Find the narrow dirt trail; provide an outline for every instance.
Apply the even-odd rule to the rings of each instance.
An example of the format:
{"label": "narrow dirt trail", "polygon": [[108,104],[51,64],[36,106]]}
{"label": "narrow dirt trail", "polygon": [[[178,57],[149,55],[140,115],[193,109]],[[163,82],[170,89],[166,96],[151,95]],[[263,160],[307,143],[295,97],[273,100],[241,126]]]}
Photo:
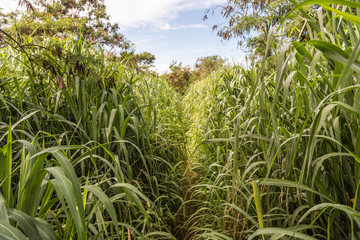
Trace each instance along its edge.
{"label": "narrow dirt trail", "polygon": [[180,210],[179,213],[180,213],[177,217],[177,227],[173,230],[173,234],[177,240],[190,240],[194,239],[194,228],[195,220],[193,216],[198,209],[195,203],[196,199],[194,200],[193,187],[196,182],[196,177],[192,171],[191,160],[191,154],[188,149],[187,144],[187,133],[190,129],[189,128],[189,119],[187,119],[188,116],[184,113],[183,96],[179,104],[180,110],[179,108],[180,115],[178,124],[182,125],[182,140],[181,142],[182,148],[185,154],[185,159],[183,163],[180,167],[183,176],[182,183],[182,193],[183,205],[179,206]]}

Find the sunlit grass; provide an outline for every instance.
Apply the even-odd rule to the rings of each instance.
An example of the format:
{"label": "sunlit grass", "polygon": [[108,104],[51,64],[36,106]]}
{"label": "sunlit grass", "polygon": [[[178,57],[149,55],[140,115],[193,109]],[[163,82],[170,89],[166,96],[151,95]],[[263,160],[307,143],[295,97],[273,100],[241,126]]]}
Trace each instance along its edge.
{"label": "sunlit grass", "polygon": [[[173,141],[180,142],[181,126],[170,125],[177,109],[177,94],[163,81],[158,78],[138,75],[126,70],[121,64],[110,61],[102,54],[82,40],[60,42],[50,39],[38,46],[31,46],[26,54],[16,48],[1,49],[1,88],[0,140],[1,144],[0,158],[1,166],[0,176],[1,184],[1,208],[8,216],[2,214],[2,223],[9,229],[1,234],[16,234],[21,238],[39,236],[45,239],[55,239],[55,235],[62,239],[86,239],[90,238],[113,239],[173,239],[171,232],[176,220],[175,216],[179,202],[180,187],[178,183],[181,178],[179,163],[183,160],[181,148],[178,144],[167,144]],[[10,226],[13,220],[17,223],[22,233]]]}
{"label": "sunlit grass", "polygon": [[[360,86],[358,57],[360,53],[358,3],[346,1],[306,1],[305,4],[323,4],[315,18],[298,8],[299,22],[311,41],[303,42],[295,38],[278,50],[272,48],[270,31],[266,49],[255,53],[264,60],[251,62],[248,68],[236,67],[219,71],[191,85],[184,97],[177,93],[163,80],[150,74],[138,74],[111,60],[84,40],[60,40],[51,39],[38,43],[30,39],[21,49],[16,45],[0,49],[0,235],[21,239],[91,239],[278,239],[360,239],[359,199],[360,173]],[[277,59],[276,69],[271,68],[268,59]]]}
{"label": "sunlit grass", "polygon": [[[193,168],[196,182],[190,191],[195,197],[198,211],[191,216],[194,220],[191,224],[197,239],[267,239],[270,235],[276,238],[295,237],[301,239],[357,239],[360,226],[358,209],[359,155],[359,81],[357,68],[359,51],[358,28],[352,21],[358,21],[355,15],[342,19],[335,15],[334,9],[322,13],[320,8],[319,19],[313,19],[303,11],[303,19],[304,29],[311,30],[309,42],[293,42],[284,46],[278,53],[274,52],[278,60],[276,69],[267,68],[266,58],[247,69],[237,68],[227,70],[192,86],[184,101],[186,112],[194,118],[187,134],[191,142],[192,149],[197,148]],[[349,8],[338,5],[334,7],[348,13]],[[317,23],[327,24],[325,28],[318,27]],[[201,104],[194,104],[202,99]],[[271,50],[270,39],[268,45]]]}

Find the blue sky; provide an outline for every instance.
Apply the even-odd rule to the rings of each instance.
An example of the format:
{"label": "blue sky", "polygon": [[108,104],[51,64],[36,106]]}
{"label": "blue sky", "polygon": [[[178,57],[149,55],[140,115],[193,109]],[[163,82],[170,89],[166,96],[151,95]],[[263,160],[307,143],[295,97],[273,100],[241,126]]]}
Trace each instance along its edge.
{"label": "blue sky", "polygon": [[[212,15],[208,15],[208,20],[204,21],[202,19],[205,13],[206,9],[219,5],[224,4],[227,0],[105,0],[108,12],[111,16],[113,21],[119,23],[123,34],[134,44],[137,52],[147,51],[153,53],[156,57],[155,66],[159,72],[165,71],[173,60],[192,66],[198,57],[217,55],[227,58],[230,62],[243,63],[245,54],[237,47],[236,40],[222,41],[212,30],[213,24],[221,24],[224,20],[219,13]],[[0,6],[4,9],[15,9],[17,0],[0,0]]]}

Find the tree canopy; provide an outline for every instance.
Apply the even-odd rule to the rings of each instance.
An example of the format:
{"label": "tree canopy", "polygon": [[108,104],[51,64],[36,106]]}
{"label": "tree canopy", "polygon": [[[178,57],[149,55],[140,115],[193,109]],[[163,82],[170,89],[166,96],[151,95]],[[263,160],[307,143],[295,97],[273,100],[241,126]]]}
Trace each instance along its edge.
{"label": "tree canopy", "polygon": [[211,56],[201,57],[197,59],[192,69],[190,66],[185,66],[180,62],[173,60],[170,64],[169,68],[170,72],[162,74],[162,78],[166,80],[173,86],[175,90],[183,94],[187,90],[190,85],[196,81],[198,81],[207,77],[214,72],[215,72],[226,66],[227,59],[222,58],[216,54]]}
{"label": "tree canopy", "polygon": [[0,29],[12,36],[21,36],[26,38],[30,37],[42,40],[48,37],[62,38],[75,37],[85,39],[93,45],[97,45],[106,50],[109,56],[115,61],[119,61],[138,72],[142,72],[150,68],[155,60],[155,56],[149,52],[135,53],[134,45],[121,34],[119,24],[110,22],[110,16],[107,14],[104,0],[20,0],[19,4],[24,10],[18,10],[13,12],[5,13],[0,11],[1,20],[0,21]]}
{"label": "tree canopy", "polygon": [[213,55],[211,56],[201,57],[197,59],[195,64],[194,67],[194,72],[197,77],[197,78],[201,79],[209,75],[213,72],[218,70],[224,67],[227,60],[227,59],[222,58],[218,55]]}
{"label": "tree canopy", "polygon": [[[299,23],[293,20],[285,21],[281,25],[280,23],[293,7],[293,1],[289,0],[228,0],[226,4],[220,7],[221,9],[220,14],[226,19],[225,24],[218,25],[214,25],[213,28],[222,39],[227,40],[233,38],[237,39],[240,46],[249,49],[260,47],[265,47],[268,34],[270,29],[277,26],[282,27],[275,32],[273,40],[277,43],[286,38],[294,36],[301,31],[295,26]],[[203,19],[208,19],[208,15],[211,11],[214,13],[216,9],[209,9]]]}
{"label": "tree canopy", "polygon": [[65,38],[69,36],[81,36],[91,42],[112,48],[118,47],[122,49],[127,49],[131,47],[131,43],[125,39],[124,35],[120,33],[120,29],[118,23],[111,23],[110,18],[106,11],[104,0],[20,0],[19,3],[20,6],[26,7],[27,11],[19,11],[11,12],[6,14],[2,13],[2,28],[5,28],[7,31],[19,34],[26,37],[30,36],[40,38],[55,36],[61,38]]}
{"label": "tree canopy", "polygon": [[129,51],[125,51],[121,52],[119,58],[123,63],[131,68],[136,70],[138,72],[142,72],[147,70],[151,67],[153,67],[153,64],[155,60],[155,55],[154,55],[149,52],[144,51],[146,52],[137,53],[136,54],[134,50]]}

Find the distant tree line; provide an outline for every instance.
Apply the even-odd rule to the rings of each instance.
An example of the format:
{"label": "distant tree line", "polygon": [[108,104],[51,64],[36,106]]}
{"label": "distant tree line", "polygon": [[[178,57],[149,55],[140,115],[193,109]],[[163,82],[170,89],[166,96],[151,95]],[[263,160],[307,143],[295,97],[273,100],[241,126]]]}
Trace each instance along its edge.
{"label": "distant tree line", "polygon": [[226,59],[222,58],[216,54],[212,56],[202,57],[198,58],[192,69],[190,66],[183,66],[181,62],[174,61],[170,64],[169,68],[170,72],[162,74],[162,77],[168,81],[178,92],[184,93],[190,84],[194,83],[194,82],[204,78],[226,66]]}

